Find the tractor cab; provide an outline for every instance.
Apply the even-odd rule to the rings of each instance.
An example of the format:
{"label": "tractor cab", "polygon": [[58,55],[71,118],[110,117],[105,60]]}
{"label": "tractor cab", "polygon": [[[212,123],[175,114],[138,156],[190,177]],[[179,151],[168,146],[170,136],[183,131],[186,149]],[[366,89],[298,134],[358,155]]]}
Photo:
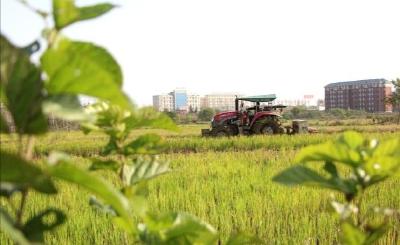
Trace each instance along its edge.
{"label": "tractor cab", "polygon": [[[240,125],[238,126],[243,129],[244,133],[248,132],[250,134],[259,133],[259,126],[262,122],[271,121],[270,125],[273,121],[277,123],[276,127],[270,128],[270,131],[276,132],[280,131],[278,129],[279,125],[278,120],[282,111],[286,106],[280,105],[272,105],[272,101],[276,99],[276,94],[270,94],[268,95],[252,96],[244,97],[240,97],[235,99],[235,110],[238,112]],[[244,108],[245,102],[249,102],[252,103],[252,106]]]}

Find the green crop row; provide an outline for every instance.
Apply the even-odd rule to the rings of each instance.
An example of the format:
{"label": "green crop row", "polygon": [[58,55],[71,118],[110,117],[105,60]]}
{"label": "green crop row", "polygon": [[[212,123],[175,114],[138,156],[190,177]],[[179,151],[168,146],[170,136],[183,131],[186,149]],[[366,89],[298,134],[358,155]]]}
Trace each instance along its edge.
{"label": "green crop row", "polygon": [[[336,217],[327,211],[329,202],[335,193],[315,188],[286,188],[271,181],[273,176],[292,165],[294,156],[300,147],[325,141],[337,135],[326,134],[262,137],[202,138],[188,135],[165,135],[168,147],[160,158],[169,160],[173,171],[150,182],[149,199],[150,209],[160,213],[173,210],[181,210],[195,215],[216,227],[226,239],[232,231],[241,231],[257,235],[269,244],[334,244],[338,242],[337,231],[339,227]],[[35,193],[30,194],[31,199],[27,206],[27,218],[35,213],[43,206],[58,207],[66,212],[70,219],[54,233],[46,235],[45,240],[47,244],[126,244],[130,241],[123,232],[113,226],[105,216],[87,205],[88,193],[79,187],[59,183],[60,194],[53,198]],[[85,135],[75,132],[71,133],[52,133],[48,136],[39,139],[37,151],[45,154],[48,145],[57,150],[66,151],[75,156],[72,161],[81,168],[89,168],[89,161],[83,157],[90,155],[97,155],[102,145],[106,143],[103,136],[96,134]],[[388,206],[400,210],[400,178],[396,177],[368,190],[366,196],[371,206]],[[396,244],[399,240],[400,220],[395,220],[392,227],[379,244]],[[381,139],[400,137],[400,132],[393,133],[365,133],[369,138],[374,137]],[[108,171],[98,171],[97,174],[116,184],[117,178]],[[2,146],[12,148],[13,140],[2,137]],[[0,244],[11,244],[4,234],[0,234]],[[45,156],[38,154],[36,160],[40,162]],[[369,206],[363,206],[362,210],[367,210]],[[335,198],[342,198],[336,193]],[[8,205],[3,201],[1,205]]]}
{"label": "green crop row", "polygon": [[[220,152],[229,151],[247,151],[260,149],[271,150],[297,149],[312,144],[320,143],[334,138],[337,134],[330,134],[318,133],[320,134],[298,135],[255,136],[245,136],[225,138],[209,138],[189,135],[185,136],[177,136],[174,134],[165,134],[164,136],[166,143],[163,153],[180,153],[199,152],[216,151]],[[41,156],[46,155],[52,150],[64,151],[69,154],[87,157],[98,155],[101,149],[106,143],[106,137],[99,134],[94,134],[87,136],[80,132],[53,132],[44,137],[35,145],[35,152],[36,156]],[[380,132],[364,133],[370,137],[381,139],[389,137],[400,137],[400,131],[394,132]],[[5,135],[1,136],[2,149],[9,150],[16,150],[16,143],[9,137]],[[151,130],[143,130],[134,133],[133,137],[140,135]]]}
{"label": "green crop row", "polygon": [[[213,152],[163,155],[162,158],[170,160],[173,171],[169,174],[154,180],[150,183],[149,202],[152,210],[159,212],[174,210],[182,210],[193,214],[208,222],[218,229],[226,238],[231,231],[242,231],[257,235],[269,244],[333,244],[337,242],[337,222],[334,216],[327,211],[328,203],[333,193],[318,189],[301,187],[292,189],[281,186],[271,181],[272,176],[292,165],[292,160],[297,150],[288,149],[284,151],[261,150],[234,152]],[[129,241],[123,232],[113,226],[104,215],[87,206],[87,192],[75,186],[59,184],[61,193],[55,198],[50,198],[44,195],[33,193],[27,207],[28,215],[35,213],[40,206],[56,206],[66,211],[70,219],[53,234],[48,234],[45,239],[47,244],[125,244]],[[367,197],[373,205],[400,208],[400,179],[397,178],[384,183],[380,187],[368,190]],[[392,228],[379,244],[395,244],[400,234],[396,227],[400,227],[400,221],[396,221]],[[74,157],[74,162],[81,167],[86,169],[90,163],[81,157]],[[109,172],[101,171],[97,174],[116,183],[116,178]],[[0,234],[0,244],[6,244],[10,243],[4,236]]]}

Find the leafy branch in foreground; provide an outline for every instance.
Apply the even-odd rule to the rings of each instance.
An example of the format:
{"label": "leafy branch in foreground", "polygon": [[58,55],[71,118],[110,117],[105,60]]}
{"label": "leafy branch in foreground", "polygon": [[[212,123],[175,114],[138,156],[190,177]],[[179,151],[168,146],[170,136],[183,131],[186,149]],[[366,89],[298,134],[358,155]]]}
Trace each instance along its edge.
{"label": "leafy branch in foreground", "polygon": [[[363,195],[368,188],[377,184],[399,173],[400,167],[400,139],[393,139],[382,142],[375,140],[366,140],[359,133],[353,132],[346,132],[336,140],[304,148],[298,154],[295,161],[300,164],[287,169],[275,176],[273,180],[279,183],[290,186],[306,185],[330,189],[343,193],[345,200],[344,204],[334,200],[330,204],[340,217],[341,227],[341,233],[340,235],[342,244],[356,245],[360,244],[365,245],[372,244],[385,234],[389,226],[389,217],[396,215],[398,211],[385,208],[373,208],[372,211],[379,215],[383,216],[383,220],[380,224],[373,223],[369,220],[360,212]],[[316,162],[318,164],[323,163],[323,175],[307,166]]]}
{"label": "leafy branch in foreground", "polygon": [[[48,207],[31,216],[29,220],[24,220],[26,203],[30,200],[30,193],[36,191],[44,194],[53,195],[57,193],[57,189],[53,182],[54,177],[64,179],[60,172],[55,170],[61,167],[38,167],[33,160],[33,152],[36,135],[43,134],[48,130],[46,114],[53,113],[60,117],[79,121],[88,119],[83,112],[78,99],[78,95],[89,95],[115,103],[130,109],[132,105],[122,91],[122,75],[118,64],[106,50],[90,43],[72,41],[61,35],[61,29],[77,21],[98,17],[114,7],[108,3],[82,7],[76,7],[73,0],[53,0],[53,14],[55,26],[44,30],[44,38],[48,45],[42,57],[40,66],[31,62],[31,55],[40,50],[40,41],[36,40],[26,47],[18,47],[10,42],[4,35],[0,36],[1,59],[0,74],[1,133],[7,133],[17,138],[18,152],[0,152],[1,158],[0,166],[1,170],[0,196],[8,202],[8,208],[1,207],[1,230],[9,234],[12,239],[21,244],[36,243],[44,242],[44,233],[51,231],[64,222],[66,218],[62,211],[54,208]],[[31,7],[26,0],[18,1],[40,16],[45,20],[51,17],[48,13]],[[70,178],[82,176],[90,183],[94,183],[86,173],[78,169],[72,173],[69,166]],[[11,134],[10,122],[16,134]],[[90,190],[91,185],[85,186],[83,181],[83,186]],[[86,56],[82,60],[82,52]],[[114,202],[114,206],[118,206],[118,202]],[[47,221],[50,217],[51,222]]]}
{"label": "leafy branch in foreground", "polygon": [[[48,27],[42,32],[47,45],[40,59],[40,66],[31,62],[31,54],[40,50],[40,43],[37,39],[27,47],[16,47],[4,36],[0,35],[1,57],[0,92],[1,112],[0,125],[1,133],[8,133],[13,138],[8,123],[13,124],[17,136],[18,152],[8,152],[0,151],[1,163],[0,195],[8,204],[0,207],[1,231],[5,233],[18,244],[37,244],[44,243],[45,233],[52,231],[65,222],[66,216],[61,210],[51,207],[45,207],[26,218],[26,204],[34,192],[55,196],[59,191],[54,182],[59,180],[82,187],[95,195],[90,201],[91,204],[114,215],[113,222],[125,230],[135,240],[150,244],[213,244],[218,238],[218,233],[211,226],[188,214],[182,213],[153,214],[147,211],[146,198],[148,194],[147,184],[148,180],[169,171],[167,163],[159,160],[156,155],[162,146],[162,139],[156,135],[144,135],[132,140],[128,137],[133,129],[145,127],[172,129],[176,127],[166,115],[154,112],[151,108],[136,109],[122,90],[123,75],[120,66],[107,50],[92,43],[71,40],[62,35],[62,30],[72,24],[84,20],[95,18],[113,9],[114,5],[105,3],[81,7],[76,6],[74,0],[52,0],[53,8],[52,15],[30,6],[26,0],[19,1],[47,22],[47,18],[53,18],[54,27]],[[86,170],[76,167],[65,154],[54,152],[49,156],[47,165],[37,166],[33,153],[35,136],[48,132],[46,114],[52,114],[63,119],[81,122],[86,132],[93,130],[101,131],[109,136],[109,140],[100,157],[93,160],[90,170],[109,169],[117,172],[123,186],[120,190]],[[79,102],[79,95],[91,96],[105,102],[87,109],[93,109],[94,113],[85,112]],[[230,238],[228,244],[258,243],[255,238],[242,234]],[[134,217],[141,219],[139,224],[134,224]]]}

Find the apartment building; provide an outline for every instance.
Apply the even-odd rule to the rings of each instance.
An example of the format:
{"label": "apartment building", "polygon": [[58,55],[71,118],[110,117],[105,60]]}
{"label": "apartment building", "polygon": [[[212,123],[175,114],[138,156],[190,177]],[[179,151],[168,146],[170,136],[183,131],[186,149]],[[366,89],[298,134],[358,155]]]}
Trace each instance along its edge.
{"label": "apartment building", "polygon": [[184,112],[195,111],[199,111],[201,106],[200,105],[200,96],[198,95],[188,94],[186,90],[182,88],[178,88],[167,94],[157,95],[153,95],[153,106],[156,110],[161,111],[177,111]]}
{"label": "apartment building", "polygon": [[153,106],[156,110],[161,111],[174,111],[175,109],[174,99],[172,95],[168,94],[163,94],[165,95],[154,95],[153,98]]}
{"label": "apartment building", "polygon": [[201,104],[202,108],[210,108],[222,111],[227,111],[236,109],[235,108],[235,102],[236,96],[240,97],[243,95],[229,94],[210,94],[203,96]]}
{"label": "apartment building", "polygon": [[385,103],[385,98],[392,96],[392,84],[388,81],[384,79],[370,79],[368,80],[363,80],[332,83],[325,86],[325,106],[326,110],[330,110],[336,108],[359,110],[363,110],[369,112],[392,112],[392,107]]}
{"label": "apartment building", "polygon": [[198,112],[200,110],[201,106],[201,99],[200,95],[196,95],[192,94],[193,95],[188,95],[188,106],[189,111],[196,112]]}

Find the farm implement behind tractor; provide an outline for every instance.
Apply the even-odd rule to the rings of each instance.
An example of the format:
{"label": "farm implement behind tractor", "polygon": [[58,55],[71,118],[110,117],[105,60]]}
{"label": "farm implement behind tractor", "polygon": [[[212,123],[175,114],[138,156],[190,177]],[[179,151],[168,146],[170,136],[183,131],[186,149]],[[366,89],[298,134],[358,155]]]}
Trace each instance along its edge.
{"label": "farm implement behind tractor", "polygon": [[[287,134],[308,133],[310,131],[306,120],[296,120],[292,121],[292,126],[283,127],[280,121],[282,110],[287,107],[283,105],[270,105],[276,98],[275,94],[271,94],[269,95],[264,95],[235,98],[235,111],[222,112],[215,115],[212,119],[210,129],[202,129],[202,136],[224,136],[247,135],[251,135],[258,134],[263,135],[282,134],[286,133]],[[244,101],[253,103],[253,106],[245,108]],[[262,105],[260,104],[267,101],[268,105]]]}

